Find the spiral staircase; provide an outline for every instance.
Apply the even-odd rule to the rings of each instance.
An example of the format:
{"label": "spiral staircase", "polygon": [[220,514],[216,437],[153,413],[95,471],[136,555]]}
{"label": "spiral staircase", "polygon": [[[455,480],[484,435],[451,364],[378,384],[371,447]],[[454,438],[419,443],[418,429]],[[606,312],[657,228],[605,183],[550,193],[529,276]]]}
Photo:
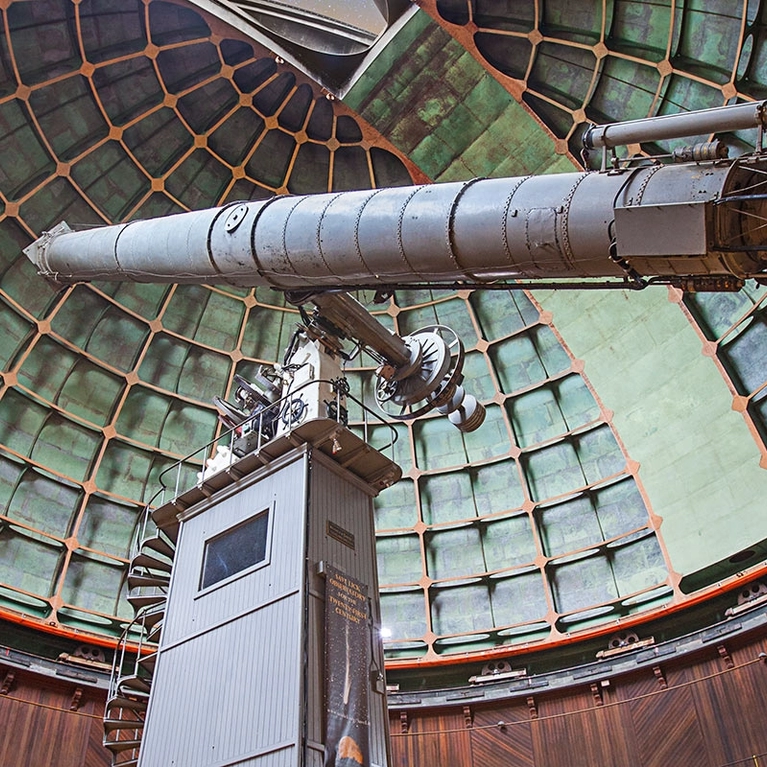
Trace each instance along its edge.
{"label": "spiral staircase", "polygon": [[112,764],[121,767],[131,767],[138,764],[139,752],[157,655],[157,647],[162,630],[179,526],[174,515],[166,515],[159,524],[157,511],[146,506],[127,578],[129,593],[127,598],[135,610],[135,618],[124,631],[116,651],[104,717],[104,745],[112,754]]}

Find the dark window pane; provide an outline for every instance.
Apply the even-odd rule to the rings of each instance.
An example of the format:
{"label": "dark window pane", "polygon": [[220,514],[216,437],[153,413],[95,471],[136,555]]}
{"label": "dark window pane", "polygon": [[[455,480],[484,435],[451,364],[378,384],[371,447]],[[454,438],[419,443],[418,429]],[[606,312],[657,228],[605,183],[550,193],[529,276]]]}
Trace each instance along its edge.
{"label": "dark window pane", "polygon": [[268,511],[265,510],[248,520],[222,533],[207,541],[203,558],[203,568],[201,588],[206,588],[262,561],[266,558],[266,550],[268,523]]}

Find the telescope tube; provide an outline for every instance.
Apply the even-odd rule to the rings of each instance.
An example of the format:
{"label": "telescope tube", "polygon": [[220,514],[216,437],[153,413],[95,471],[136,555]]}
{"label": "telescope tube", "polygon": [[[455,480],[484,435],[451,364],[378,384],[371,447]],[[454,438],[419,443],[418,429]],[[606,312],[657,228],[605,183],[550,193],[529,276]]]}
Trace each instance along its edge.
{"label": "telescope tube", "polygon": [[83,231],[45,234],[25,251],[41,273],[60,282],[102,280],[266,286],[286,290],[465,282],[473,284],[503,280],[578,279],[624,277],[628,270],[643,276],[733,275],[741,279],[763,273],[767,261],[760,224],[767,219],[767,201],[757,192],[767,176],[767,158],[759,154],[736,160],[672,165],[649,164],[605,172],[581,172],[299,196],[283,196]]}

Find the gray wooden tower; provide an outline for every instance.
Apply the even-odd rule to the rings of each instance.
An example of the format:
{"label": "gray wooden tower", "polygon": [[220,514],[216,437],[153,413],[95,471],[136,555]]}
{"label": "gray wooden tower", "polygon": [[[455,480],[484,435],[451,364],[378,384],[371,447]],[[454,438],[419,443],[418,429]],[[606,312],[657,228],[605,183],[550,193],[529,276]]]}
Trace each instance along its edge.
{"label": "gray wooden tower", "polygon": [[[399,478],[399,468],[336,420],[321,418],[307,421],[242,458],[234,457],[229,464],[152,513],[160,533],[176,542],[158,650],[153,654],[151,684],[141,742],[129,763],[145,767],[164,765],[184,767],[276,767],[388,765],[388,727],[379,616],[372,499],[379,490]],[[134,573],[150,574],[146,550],[134,560]],[[115,738],[114,752],[130,741]],[[130,680],[122,693],[130,700]]]}

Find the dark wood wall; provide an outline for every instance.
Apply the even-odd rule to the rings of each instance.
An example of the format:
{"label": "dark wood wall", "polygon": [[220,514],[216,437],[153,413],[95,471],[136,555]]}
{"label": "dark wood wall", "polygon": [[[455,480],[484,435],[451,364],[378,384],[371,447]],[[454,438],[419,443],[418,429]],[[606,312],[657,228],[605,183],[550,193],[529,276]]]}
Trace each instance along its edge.
{"label": "dark wood wall", "polygon": [[[767,653],[767,637],[763,634],[747,641],[713,644],[689,657],[662,656],[654,666],[554,692],[539,691],[487,704],[474,703],[444,708],[397,708],[396,700],[391,701],[392,767],[670,767],[716,767],[733,766],[767,767],[767,662],[759,655]],[[0,766],[5,767],[107,767],[110,763],[110,753],[101,745],[104,691],[0,665]]]}
{"label": "dark wood wall", "polygon": [[662,767],[677,766],[714,767],[737,764],[767,767],[767,662],[758,656],[766,651],[764,638],[756,638],[735,649],[721,643],[691,657],[676,659],[659,658],[657,666],[554,693],[539,692],[488,705],[475,704],[435,709],[396,709],[396,701],[391,701],[392,767]]}
{"label": "dark wood wall", "polygon": [[0,764],[4,767],[106,767],[111,764],[111,754],[102,746],[103,728],[102,718],[106,692],[86,686],[36,674],[30,671],[6,667],[0,664]]}

